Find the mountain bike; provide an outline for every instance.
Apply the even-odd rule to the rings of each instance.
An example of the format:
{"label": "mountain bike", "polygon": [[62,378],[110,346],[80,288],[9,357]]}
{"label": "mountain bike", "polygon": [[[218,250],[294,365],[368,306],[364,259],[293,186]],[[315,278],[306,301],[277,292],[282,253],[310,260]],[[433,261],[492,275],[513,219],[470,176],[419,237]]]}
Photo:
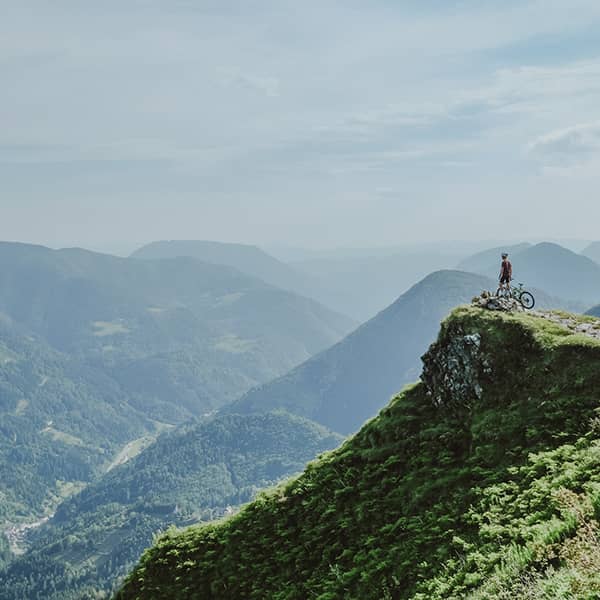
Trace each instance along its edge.
{"label": "mountain bike", "polygon": [[513,299],[520,303],[525,310],[531,310],[535,305],[535,298],[530,292],[524,289],[523,283],[519,283],[518,286],[512,286],[508,288],[501,285],[498,289],[496,295],[498,297],[508,299]]}

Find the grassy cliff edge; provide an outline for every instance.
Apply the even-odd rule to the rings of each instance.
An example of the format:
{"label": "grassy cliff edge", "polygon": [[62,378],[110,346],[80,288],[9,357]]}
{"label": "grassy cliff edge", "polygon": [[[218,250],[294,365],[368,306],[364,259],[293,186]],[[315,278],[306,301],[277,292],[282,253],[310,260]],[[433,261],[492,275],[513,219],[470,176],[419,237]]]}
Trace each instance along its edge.
{"label": "grassy cliff edge", "polygon": [[597,536],[600,508],[600,342],[534,315],[494,313],[462,306],[443,322],[439,337],[426,354],[421,382],[407,388],[340,448],[312,462],[301,476],[265,493],[235,516],[214,524],[165,533],[146,553],[117,596],[118,600],[184,598],[303,600],[405,598],[593,598],[600,590],[600,544]]}

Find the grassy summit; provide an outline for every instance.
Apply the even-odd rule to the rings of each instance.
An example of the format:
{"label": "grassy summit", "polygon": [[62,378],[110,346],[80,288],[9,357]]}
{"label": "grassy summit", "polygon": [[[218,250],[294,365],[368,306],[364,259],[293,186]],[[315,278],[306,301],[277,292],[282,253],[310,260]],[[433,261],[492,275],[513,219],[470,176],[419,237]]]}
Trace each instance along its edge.
{"label": "grassy summit", "polygon": [[534,315],[493,313],[469,307],[454,310],[425,357],[422,381],[404,391],[339,449],[310,464],[302,476],[262,495],[234,517],[211,525],[168,532],[147,552],[118,595],[119,600],[160,598],[319,600],[402,598],[596,598],[600,592],[600,545],[598,538],[600,507],[600,341]]}

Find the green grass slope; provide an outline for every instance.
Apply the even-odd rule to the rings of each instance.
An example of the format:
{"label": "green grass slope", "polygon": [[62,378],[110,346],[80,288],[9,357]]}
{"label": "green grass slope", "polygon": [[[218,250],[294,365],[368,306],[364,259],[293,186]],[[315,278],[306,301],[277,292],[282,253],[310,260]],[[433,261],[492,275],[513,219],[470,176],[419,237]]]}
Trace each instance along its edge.
{"label": "green grass slope", "polygon": [[359,599],[538,598],[595,598],[600,594],[598,524],[600,513],[600,342],[535,316],[497,314],[469,307],[456,310],[443,324],[437,341],[426,354],[421,382],[405,390],[340,448],[310,464],[300,477],[260,496],[234,517],[210,525],[168,532],[148,550],[117,596],[118,600],[204,599],[249,600]]}
{"label": "green grass slope", "polygon": [[31,550],[11,563],[0,575],[0,596],[5,600],[39,599],[62,600],[105,597],[115,583],[130,570],[145,547],[152,543],[153,534],[173,524],[181,525],[221,516],[234,507],[253,498],[257,491],[302,470],[307,462],[324,451],[339,446],[342,438],[309,421],[283,413],[272,413],[266,415],[222,416],[187,426],[164,435],[130,462],[115,468],[98,481],[61,505],[54,518],[30,535]]}

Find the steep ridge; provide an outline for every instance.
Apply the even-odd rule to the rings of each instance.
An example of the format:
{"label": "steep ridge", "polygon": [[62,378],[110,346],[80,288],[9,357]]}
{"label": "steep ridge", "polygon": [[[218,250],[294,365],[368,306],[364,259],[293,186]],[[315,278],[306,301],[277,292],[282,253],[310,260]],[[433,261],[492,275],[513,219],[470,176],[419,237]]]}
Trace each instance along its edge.
{"label": "steep ridge", "polygon": [[221,416],[183,427],[160,437],[155,443],[129,462],[116,468],[59,507],[55,516],[30,535],[31,550],[11,563],[5,572],[0,571],[0,596],[4,600],[21,600],[25,598],[42,598],[46,600],[74,600],[103,597],[119,579],[129,571],[145,547],[152,543],[153,535],[171,525],[182,525],[215,518],[232,511],[232,507],[251,500],[258,490],[302,470],[307,462],[322,452],[338,446],[342,438],[307,420],[282,413],[272,413],[267,415]]}
{"label": "steep ridge", "polygon": [[[438,338],[425,355],[421,382],[406,389],[340,448],[312,463],[300,477],[262,495],[236,516],[212,525],[168,532],[149,549],[116,598],[120,600],[171,598],[300,600],[305,598],[378,600],[382,598],[442,599],[455,598],[594,598],[600,594],[599,564],[600,468],[600,340],[536,315],[495,313],[464,306],[444,321]],[[600,327],[594,318],[571,316],[570,321]]]}
{"label": "steep ridge", "polygon": [[439,271],[428,276],[390,306],[333,347],[314,357],[280,378],[251,390],[240,399],[223,409],[230,412],[247,413],[281,408],[317,421],[336,431],[347,433],[355,431],[369,418],[373,417],[387,402],[393,393],[418,377],[420,356],[435,337],[440,321],[456,306],[469,301],[483,289],[492,289],[496,283],[484,277],[457,271]]}

